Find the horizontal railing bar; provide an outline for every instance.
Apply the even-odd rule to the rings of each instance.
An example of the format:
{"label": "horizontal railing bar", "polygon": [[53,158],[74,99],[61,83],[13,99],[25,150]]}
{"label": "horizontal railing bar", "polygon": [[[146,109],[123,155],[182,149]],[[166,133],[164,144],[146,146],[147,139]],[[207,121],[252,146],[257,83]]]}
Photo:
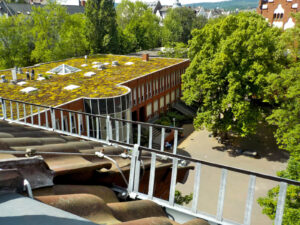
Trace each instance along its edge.
{"label": "horizontal railing bar", "polygon": [[[248,175],[253,175],[262,178],[280,182],[285,182],[293,185],[300,186],[300,181],[297,181],[279,177],[274,176],[256,172],[246,170],[238,168],[210,162],[192,158],[181,155],[179,155],[167,152],[162,152],[159,150],[151,149],[141,146],[139,148],[140,151],[146,151],[159,154],[160,155],[167,156],[172,158],[174,157],[183,160],[190,161],[196,163],[200,163],[204,165],[225,169],[235,172],[242,173]],[[118,142],[114,140],[109,140],[111,143],[118,144],[128,147],[133,147],[133,145],[131,144],[125,144],[121,142]]]}
{"label": "horizontal railing bar", "polygon": [[[61,110],[65,112],[76,113],[78,114],[92,116],[101,118],[105,118],[108,117],[103,115],[99,115],[83,112],[75,111],[58,107],[54,107],[41,105],[33,103],[24,102],[24,101],[15,100],[3,98],[1,99],[5,100],[20,103],[34,106],[39,107],[48,108],[49,110],[52,108],[59,110]],[[181,131],[183,131],[183,128],[168,126],[166,126],[158,124],[154,124],[137,121],[133,121],[122,119],[110,117],[112,118],[110,119],[121,122],[125,122],[135,124],[139,124],[145,126],[153,126],[159,128],[171,129]]]}

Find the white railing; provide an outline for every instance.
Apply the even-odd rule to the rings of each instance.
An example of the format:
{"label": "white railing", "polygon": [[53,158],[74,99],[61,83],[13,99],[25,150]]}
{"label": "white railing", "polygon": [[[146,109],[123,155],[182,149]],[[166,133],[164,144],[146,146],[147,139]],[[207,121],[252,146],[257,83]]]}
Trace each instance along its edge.
{"label": "white railing", "polygon": [[[278,197],[276,213],[274,224],[277,225],[281,225],[284,211],[287,186],[292,185],[300,186],[300,182],[282,178],[236,168],[209,162],[188,157],[176,154],[176,150],[172,153],[164,152],[135,145],[129,147],[133,148],[129,181],[128,189],[129,195],[134,198],[152,200],[164,207],[192,216],[202,218],[217,224],[237,224],[250,225],[256,184],[256,178],[261,178],[270,181],[274,181],[279,183],[280,189]],[[242,223],[229,220],[223,217],[223,213],[227,179],[229,172],[235,172],[249,177],[248,191],[245,205],[244,218]],[[218,195],[217,206],[216,205],[217,212],[215,216],[198,210],[198,206],[200,191],[200,186],[201,168],[204,166],[219,168],[221,172],[219,192],[215,194]],[[184,165],[189,164],[194,166],[195,172],[193,190],[193,197],[192,202],[189,207],[179,205],[175,203],[175,192],[177,180],[177,173],[179,165]],[[168,200],[159,199],[154,196],[156,161],[157,156],[162,156],[172,161],[172,173]],[[139,191],[141,152],[151,152],[151,166],[150,171],[148,193],[143,193]]]}
{"label": "white railing", "polygon": [[[177,149],[178,132],[182,130],[181,128],[166,126],[155,124],[132,121],[101,115],[97,115],[88,113],[69,110],[61,108],[45,106],[26,102],[8,99],[0,97],[0,119],[21,124],[52,131],[66,135],[70,135],[84,139],[93,140],[104,144],[111,145],[110,139],[125,144],[137,144],[145,147],[152,148],[153,143],[159,144],[161,152],[165,150],[165,145],[166,135],[168,134],[174,141],[173,149]],[[160,131],[160,140],[153,140],[153,128]]]}
{"label": "white railing", "polygon": [[[125,120],[80,112],[28,103],[9,99],[0,98],[0,119],[56,132],[89,140],[97,141],[104,144],[120,146],[131,150],[131,163],[130,172],[127,190],[128,194],[131,198],[148,199],[153,201],[166,208],[188,216],[202,218],[210,222],[218,224],[237,224],[250,225],[256,184],[256,179],[259,178],[278,182],[280,187],[278,198],[275,221],[274,225],[282,225],[287,186],[292,185],[300,186],[300,182],[286,179],[227,166],[196,159],[177,154],[177,145],[179,128]],[[223,213],[226,190],[227,177],[229,172],[239,173],[249,177],[248,192],[245,204],[244,218],[242,223],[237,222],[224,218]],[[218,198],[216,207],[217,213],[213,215],[199,210],[201,168],[204,166],[219,168],[221,171],[220,186],[217,194]],[[188,207],[176,204],[175,197],[178,170],[180,166],[184,168],[188,164],[195,169],[192,203]],[[169,160],[172,164],[172,171],[170,181],[170,187],[168,191],[169,198],[167,200],[159,198],[155,196],[156,176],[156,161],[159,159]],[[140,172],[141,168],[142,150],[151,154],[151,164],[147,194],[139,191],[140,185]],[[174,134],[174,144],[171,153],[165,151],[165,138],[166,130],[173,130]],[[159,129],[161,133],[161,149],[152,149],[153,138],[153,128]],[[105,120],[105,134],[102,134],[99,128],[101,120]],[[85,155],[82,153],[58,153],[61,154],[80,154]],[[95,132],[89,132],[92,127],[96,128]],[[146,135],[143,135],[142,129],[148,131]],[[133,135],[133,130],[136,130],[136,135]],[[45,151],[38,154],[46,154]],[[49,152],[47,154],[58,154]],[[61,127],[56,125],[61,123]],[[2,153],[8,153],[3,150]]]}

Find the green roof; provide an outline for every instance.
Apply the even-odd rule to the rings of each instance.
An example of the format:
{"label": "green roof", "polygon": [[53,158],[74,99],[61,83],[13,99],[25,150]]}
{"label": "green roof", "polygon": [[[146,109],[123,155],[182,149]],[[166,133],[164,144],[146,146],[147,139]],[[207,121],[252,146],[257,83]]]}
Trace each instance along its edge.
{"label": "green roof", "polygon": [[[0,83],[0,96],[6,98],[50,106],[56,106],[69,101],[82,97],[99,98],[116,96],[126,93],[127,89],[117,86],[119,84],[164,68],[185,61],[182,59],[153,58],[148,61],[143,61],[141,57],[106,55],[99,55],[95,56],[89,56],[86,63],[84,57],[65,60],[64,61],[47,63],[34,66],[35,76],[35,80],[27,82],[21,86],[10,83]],[[80,71],[65,75],[53,74],[46,73],[53,69],[63,64],[82,70]],[[23,68],[23,74],[17,74],[18,79],[26,79],[26,72],[31,70],[31,68]],[[6,79],[12,80],[11,70],[0,72],[0,75],[6,75]],[[21,92],[21,90],[28,87],[32,87],[38,90],[27,93]],[[95,68],[97,62],[104,64],[106,69],[100,70]],[[72,90],[65,89],[68,85],[80,86]],[[38,81],[38,74],[41,74],[47,79]],[[83,76],[89,72],[93,72],[97,74],[90,76]],[[112,61],[118,61],[119,66],[113,66]],[[84,68],[82,64],[87,64]],[[50,74],[52,77],[48,78]]]}

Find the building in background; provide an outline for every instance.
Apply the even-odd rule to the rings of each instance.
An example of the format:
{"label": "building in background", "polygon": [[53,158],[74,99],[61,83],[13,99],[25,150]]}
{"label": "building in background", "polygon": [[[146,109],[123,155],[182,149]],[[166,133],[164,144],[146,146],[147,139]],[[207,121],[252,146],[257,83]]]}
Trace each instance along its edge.
{"label": "building in background", "polygon": [[258,13],[265,17],[268,22],[274,26],[284,29],[284,30],[290,28],[294,27],[295,23],[294,19],[293,19],[291,14],[299,12],[300,2],[300,0],[260,0],[259,5],[257,9],[257,13]]}

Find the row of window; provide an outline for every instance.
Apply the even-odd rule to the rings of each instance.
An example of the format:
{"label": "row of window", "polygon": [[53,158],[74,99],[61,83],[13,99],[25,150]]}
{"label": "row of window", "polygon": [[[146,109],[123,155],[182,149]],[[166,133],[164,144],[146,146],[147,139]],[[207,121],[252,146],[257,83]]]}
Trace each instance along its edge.
{"label": "row of window", "polygon": [[168,89],[180,84],[181,82],[181,74],[185,73],[185,68],[180,70],[176,71],[145,83],[138,86],[139,87],[133,88],[133,105],[136,105],[157,95],[163,92]]}
{"label": "row of window", "polygon": [[112,114],[124,111],[132,107],[131,98],[131,93],[126,94],[128,95],[124,95],[120,97],[109,98],[105,99],[86,99],[84,100],[84,104],[85,112],[98,115],[103,115]]}

